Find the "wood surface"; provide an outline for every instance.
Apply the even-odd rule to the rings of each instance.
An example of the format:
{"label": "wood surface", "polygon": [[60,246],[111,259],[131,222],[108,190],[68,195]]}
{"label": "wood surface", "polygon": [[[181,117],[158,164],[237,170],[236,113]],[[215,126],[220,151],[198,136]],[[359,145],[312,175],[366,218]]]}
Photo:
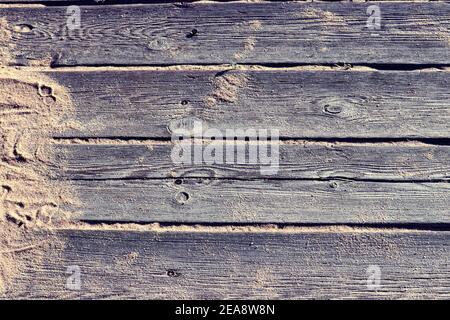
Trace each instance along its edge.
{"label": "wood surface", "polygon": [[[414,142],[364,143],[307,141],[303,140],[262,143],[239,141],[203,141],[202,158],[207,152],[207,148],[215,145],[226,154],[227,150],[245,152],[245,159],[235,157],[233,163],[227,163],[222,156],[222,163],[193,163],[194,145],[199,147],[200,141],[177,144],[167,141],[145,140],[141,141],[93,140],[89,141],[57,140],[53,146],[56,156],[53,163],[56,167],[52,172],[56,177],[68,179],[103,180],[112,179],[188,178],[256,179],[261,178],[288,179],[342,179],[384,181],[422,181],[427,182],[446,181],[450,180],[450,147],[446,145],[436,145]],[[269,150],[279,149],[278,169],[274,175],[263,177],[262,170],[269,165],[250,162],[250,152],[257,153],[260,144]],[[177,164],[172,161],[171,155],[175,146],[184,146],[192,152],[189,163]]]}
{"label": "wood surface", "polygon": [[449,37],[448,33],[450,8],[446,3],[409,3],[383,2],[377,3],[382,13],[382,22],[380,30],[368,29],[367,3],[335,2],[308,3],[294,2],[279,2],[247,3],[231,2],[227,3],[203,3],[81,6],[81,28],[69,31],[66,26],[68,15],[65,7],[12,7],[0,8],[0,14],[21,31],[13,34],[13,44],[17,65],[51,61],[52,66],[97,65],[144,65],[237,63],[244,64],[300,64],[304,63],[323,64],[349,63],[356,64],[450,64]]}
{"label": "wood surface", "polygon": [[[199,230],[192,232],[148,232],[65,230],[59,232],[64,243],[64,251],[50,250],[46,258],[26,271],[17,281],[19,289],[15,296],[21,298],[35,298],[109,299],[113,298],[170,299],[340,299],[448,299],[450,290],[448,231],[386,231],[306,232],[211,232]],[[67,290],[67,267],[80,265],[81,291]],[[382,282],[380,287],[367,286],[369,275],[378,266]]]}
{"label": "wood surface", "polygon": [[[142,299],[425,299],[450,299],[450,183],[450,5],[442,2],[293,2],[289,1],[177,3],[147,0],[103,2],[62,0],[0,0],[0,33],[3,52],[18,74],[33,71],[47,75],[70,93],[75,128],[53,133],[44,146],[53,156],[45,160],[49,181],[64,185],[78,201],[63,208],[75,213],[70,221],[52,227],[50,240],[24,247],[14,289],[5,296],[20,299],[109,299],[113,298]],[[206,129],[267,129],[279,131],[280,141],[269,141],[270,146],[279,148],[279,169],[274,175],[261,174],[261,164],[236,163],[176,165],[172,160],[173,134],[181,130],[191,135],[194,121],[200,121]],[[67,30],[67,5],[81,5],[81,29]],[[80,266],[82,290],[69,290],[67,284],[69,266]],[[372,30],[367,27],[369,5],[381,7],[381,30]],[[374,289],[367,285],[372,268],[380,268],[381,286]],[[250,144],[243,136],[225,144],[243,147],[247,156]],[[42,250],[30,260],[26,254],[37,246]]]}
{"label": "wood surface", "polygon": [[177,179],[171,180],[150,179],[142,180],[70,181],[73,190],[82,204],[73,206],[82,214],[77,218],[86,221],[94,221],[197,223],[251,223],[350,224],[407,224],[450,223],[450,183],[395,183],[336,181],[268,180],[228,180],[186,179],[180,184]]}
{"label": "wood surface", "polygon": [[[309,70],[232,70],[218,66],[215,70],[146,70],[139,69],[60,71],[45,73],[69,89],[75,107],[75,118],[83,126],[80,130],[58,134],[67,137],[163,137],[170,138],[174,128],[188,128],[193,119],[200,120],[205,128],[230,129],[278,129],[281,137],[308,138],[428,138],[449,139],[450,125],[450,94],[448,90],[450,83],[450,72],[381,71]],[[217,100],[215,105],[209,104],[207,99],[230,91],[226,101]],[[244,84],[222,84],[225,79],[245,79]]]}

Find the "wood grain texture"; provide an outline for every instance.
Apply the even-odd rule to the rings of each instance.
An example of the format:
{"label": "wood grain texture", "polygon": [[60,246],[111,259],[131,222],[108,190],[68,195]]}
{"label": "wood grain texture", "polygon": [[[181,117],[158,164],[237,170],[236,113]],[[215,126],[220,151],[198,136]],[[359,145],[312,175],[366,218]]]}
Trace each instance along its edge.
{"label": "wood grain texture", "polygon": [[[267,144],[269,151],[274,147],[279,148],[279,170],[269,178],[298,179],[326,179],[341,178],[401,181],[450,180],[450,146],[430,145],[419,143],[347,143],[337,142],[333,143],[302,141],[276,142]],[[250,143],[241,141],[231,142],[216,142],[225,155],[227,149],[232,150],[236,160],[231,163],[194,164],[192,155],[190,164],[175,164],[170,155],[176,146],[171,142],[161,142],[149,141],[136,144],[111,140],[111,144],[58,144],[54,146],[55,160],[55,176],[65,179],[86,179],[90,180],[121,179],[168,178],[178,177],[185,178],[255,178],[268,178],[260,170],[268,165],[259,163],[253,164],[249,163]],[[245,162],[237,163],[237,149],[245,154]],[[203,150],[213,142],[203,141]],[[192,150],[191,144],[184,142]]]}
{"label": "wood grain texture", "polygon": [[80,213],[78,219],[93,222],[103,221],[114,222],[160,222],[183,223],[267,223],[358,224],[370,223],[377,224],[450,223],[450,183],[397,183],[342,181],[261,180],[242,181],[238,180],[211,180],[202,178],[197,179],[171,180],[162,180],[158,179],[144,180],[71,181],[73,192],[78,196],[80,204],[73,207]]}
{"label": "wood grain texture", "polygon": [[[197,0],[185,0],[181,2],[176,0],[1,0],[0,3],[11,4],[41,3],[47,5],[63,5],[61,4],[69,5],[73,4],[80,5],[98,5],[125,4],[123,5],[132,4],[150,4],[173,3],[189,3],[199,1]],[[216,2],[230,2],[236,0],[213,0]],[[265,0],[268,1],[283,1],[287,2],[292,0]],[[410,0],[398,0],[401,1],[412,1]]]}
{"label": "wood grain texture", "polygon": [[366,11],[370,3],[320,3],[270,2],[266,3],[209,3],[112,6],[84,6],[81,10],[81,28],[69,32],[66,26],[67,16],[66,7],[26,7],[0,8],[0,16],[5,16],[15,31],[12,42],[17,65],[52,60],[53,66],[74,65],[133,65],[245,63],[257,64],[302,63],[333,64],[337,62],[359,64],[369,63],[380,64],[450,64],[449,35],[449,23],[450,7],[445,3],[378,3],[382,14],[381,30],[371,30],[366,26],[369,15]]}
{"label": "wood grain texture", "polygon": [[[72,3],[80,5],[80,4],[87,5],[94,5],[117,4],[146,4],[177,3],[177,4],[184,3],[198,2],[198,0],[186,0],[181,2],[176,0],[107,0],[44,0],[2,0],[0,3],[22,4],[31,3],[42,3],[46,5],[51,5],[56,3],[57,5],[64,4],[71,5]],[[289,2],[294,0],[263,0],[269,2]],[[236,0],[214,0],[214,2],[232,2]],[[413,2],[410,0],[398,0],[395,2]],[[376,1],[368,0],[367,3],[374,2],[374,4],[381,1]],[[434,0],[419,0],[422,2],[432,1]],[[252,2],[250,0],[246,2]]]}
{"label": "wood grain texture", "polygon": [[[170,137],[172,128],[187,127],[190,119],[201,120],[205,128],[230,129],[278,129],[282,137],[333,138],[384,138],[388,137],[413,138],[450,138],[450,94],[448,90],[450,83],[450,72],[345,71],[291,70],[229,70],[220,68],[215,71],[183,70],[168,70],[164,71],[112,69],[96,71],[58,71],[45,73],[69,89],[76,111],[75,117],[84,127],[80,130],[58,135],[76,137]],[[230,81],[237,79],[246,79],[237,86]],[[217,102],[211,105],[211,98]]]}
{"label": "wood grain texture", "polygon": [[[450,286],[449,261],[449,232],[415,231],[403,232],[353,232],[247,233],[233,232],[229,233],[185,232],[74,231],[67,230],[57,232],[65,241],[65,248],[62,252],[50,250],[40,262],[28,267],[17,279],[17,286],[13,298],[84,298],[217,299],[241,299],[245,298],[268,299],[340,298],[389,299],[449,298]],[[66,288],[67,266],[80,266],[82,284],[81,291],[71,291]],[[381,273],[381,286],[376,290],[367,287],[370,266],[379,266]]]}
{"label": "wood grain texture", "polygon": [[[44,298],[238,299],[361,298],[450,298],[449,246],[450,234],[450,94],[448,89],[450,82],[450,5],[446,3],[375,3],[381,8],[381,30],[367,29],[369,3],[304,3],[276,1],[264,3],[189,3],[81,6],[81,29],[69,31],[66,22],[71,13],[66,11],[72,0],[43,0],[49,7],[38,5],[0,5],[0,15],[7,23],[1,50],[10,66],[32,66],[31,70],[45,73],[69,90],[75,110],[76,130],[55,133],[52,177],[79,201],[66,209],[78,216],[45,234],[49,240],[16,248],[34,253],[32,259],[20,261],[13,291],[5,293],[7,298],[35,299]],[[286,141],[280,142],[280,170],[276,176],[261,176],[260,165],[197,165],[175,166],[171,160],[172,144],[167,141],[175,129],[190,129],[193,120],[202,120],[205,129],[277,129]],[[82,287],[78,292],[67,289],[68,266],[80,266]],[[374,290],[366,285],[373,265],[381,270],[381,287]],[[168,228],[145,224],[155,222],[172,225]],[[287,67],[306,64],[319,66]],[[277,224],[280,229],[262,224]],[[245,224],[253,227],[230,227]]]}

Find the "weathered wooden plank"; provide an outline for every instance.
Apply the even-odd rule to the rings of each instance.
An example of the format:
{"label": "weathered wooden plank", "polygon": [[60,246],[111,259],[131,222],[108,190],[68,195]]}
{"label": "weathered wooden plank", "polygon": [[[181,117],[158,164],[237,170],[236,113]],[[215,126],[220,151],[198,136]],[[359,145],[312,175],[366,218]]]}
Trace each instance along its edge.
{"label": "weathered wooden plank", "polygon": [[215,180],[203,179],[139,180],[71,181],[73,193],[77,195],[80,204],[70,208],[80,213],[78,219],[89,221],[132,222],[216,223],[234,223],[238,222],[265,223],[371,223],[377,224],[388,223],[398,224],[407,223],[450,223],[450,183],[394,183],[351,181],[253,180],[249,181],[231,180]]}
{"label": "weathered wooden plank", "polygon": [[[0,3],[11,4],[41,3],[47,5],[51,5],[55,4],[58,5],[63,4],[72,5],[70,4],[81,5],[79,4],[88,5],[125,4],[146,4],[177,3],[189,3],[194,2],[199,0],[185,0],[181,2],[176,0],[1,0]],[[236,0],[214,0],[217,2],[227,2],[234,1]],[[295,0],[265,0],[268,1],[284,1],[286,2]],[[398,0],[401,1],[412,1],[410,0]],[[425,0],[423,1],[429,1]]]}
{"label": "weathered wooden plank", "polygon": [[[66,179],[130,179],[179,177],[236,178],[265,178],[264,169],[271,164],[261,162],[253,163],[249,161],[249,152],[257,153],[253,147],[256,142],[233,141],[213,142],[221,147],[224,156],[218,159],[219,163],[207,164],[206,160],[194,164],[193,146],[189,143],[178,144],[188,146],[192,153],[189,163],[181,164],[174,163],[171,156],[176,145],[171,142],[144,141],[140,142],[117,141],[112,140],[108,143],[101,140],[88,142],[76,141],[66,145],[62,139],[54,148],[56,175]],[[402,181],[415,180],[450,180],[450,146],[430,145],[415,142],[381,143],[360,143],[293,141],[286,142],[282,141],[265,144],[268,150],[279,150],[278,159],[272,158],[275,171],[271,177],[289,179],[319,179],[342,178]],[[225,162],[225,156],[232,149],[234,162]],[[246,155],[244,161],[237,163],[237,153]],[[212,142],[203,140],[203,153]],[[197,146],[201,141],[195,141]]]}
{"label": "weathered wooden plank", "polygon": [[[9,3],[13,4],[40,3],[45,4],[55,2],[59,4],[63,3],[67,3],[69,4],[73,2],[79,5],[81,2],[85,5],[90,4],[95,5],[116,4],[128,4],[139,3],[143,4],[148,3],[154,3],[158,4],[163,3],[178,3],[176,4],[185,3],[191,3],[199,0],[186,0],[181,2],[176,0],[107,0],[45,0],[1,0],[0,3],[8,4]],[[270,2],[276,2],[280,1],[283,2],[298,1],[296,0],[264,0]],[[236,0],[215,0],[215,2],[231,2]],[[416,2],[426,2],[431,0],[413,0]],[[406,2],[412,2],[412,0],[396,0],[399,2],[403,1]],[[377,2],[371,0],[368,2]],[[246,1],[251,3],[251,0]],[[303,1],[309,1],[307,0],[300,0]],[[245,2],[246,0],[241,1]],[[324,0],[329,1],[331,0]]]}
{"label": "weathered wooden plank", "polygon": [[10,43],[12,55],[18,64],[35,64],[52,62],[54,66],[71,65],[133,65],[245,63],[271,64],[276,63],[333,63],[341,62],[359,64],[369,63],[384,64],[450,64],[449,35],[449,23],[450,7],[444,3],[407,3],[383,2],[377,3],[381,12],[381,30],[371,30],[366,26],[373,11],[368,12],[369,3],[332,3],[269,2],[265,3],[209,3],[109,6],[81,6],[81,25],[69,32],[66,23],[74,12],[66,13],[67,7],[24,7],[0,8],[0,16],[4,16],[11,25],[14,32]]}
{"label": "weathered wooden plank", "polygon": [[[81,5],[79,4],[88,5],[125,4],[141,3],[142,4],[148,3],[152,4],[157,3],[155,4],[164,3],[180,3],[179,1],[173,0],[1,0],[0,3],[11,4],[41,3],[47,5],[59,4],[63,4],[72,5],[70,4]],[[193,2],[199,0],[185,0],[186,3]],[[233,0],[216,0],[219,2],[224,2],[231,1]],[[272,1],[287,1],[285,0],[269,0]],[[400,0],[403,1],[411,1],[409,0]]]}
{"label": "weathered wooden plank", "polygon": [[223,131],[227,129],[277,129],[283,137],[340,138],[362,137],[448,138],[450,133],[450,93],[448,89],[450,82],[450,72],[417,72],[301,70],[294,69],[234,70],[223,73],[224,67],[211,70],[159,70],[93,69],[74,71],[46,72],[50,76],[69,89],[76,109],[75,118],[84,126],[80,131],[66,132],[65,136],[82,137],[170,137],[170,130],[191,123],[193,119],[201,120],[205,128],[216,128]]}
{"label": "weathered wooden plank", "polygon": [[[335,298],[393,299],[450,298],[449,242],[450,232],[414,231],[331,231],[263,232],[211,232],[200,230],[192,232],[81,231],[69,230],[57,232],[65,240],[64,251],[50,250],[42,259],[24,269],[16,280],[16,290],[9,295],[15,298],[96,298],[225,299],[264,298],[268,299]],[[66,287],[67,279],[73,272],[66,273],[69,265],[80,267],[81,291],[71,291]],[[374,275],[379,270],[380,286],[376,286]]]}

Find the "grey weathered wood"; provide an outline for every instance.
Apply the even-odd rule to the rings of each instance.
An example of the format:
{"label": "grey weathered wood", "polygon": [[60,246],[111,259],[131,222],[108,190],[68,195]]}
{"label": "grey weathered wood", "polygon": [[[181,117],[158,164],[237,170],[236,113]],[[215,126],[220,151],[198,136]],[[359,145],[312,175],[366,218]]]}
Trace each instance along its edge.
{"label": "grey weathered wood", "polygon": [[222,79],[223,67],[215,71],[175,70],[158,71],[152,70],[91,70],[50,72],[46,73],[69,89],[76,108],[75,118],[83,125],[82,131],[66,132],[64,136],[107,137],[171,137],[170,128],[175,128],[188,118],[202,120],[205,127],[221,129],[278,129],[281,136],[319,138],[339,137],[343,138],[356,137],[449,138],[450,128],[450,72],[337,71],[262,70],[242,71],[230,71],[224,75],[247,78],[246,85],[235,88],[234,101],[217,101],[216,105],[209,105],[206,101],[217,89],[217,79]]}
{"label": "grey weathered wood", "polygon": [[[263,229],[241,232],[229,229],[175,227],[178,231],[131,231],[122,224],[119,231],[105,231],[95,223],[152,222],[222,224],[238,223],[357,224],[397,225],[450,224],[450,195],[448,142],[450,130],[449,72],[330,71],[293,69],[232,71],[227,75],[244,75],[245,81],[237,85],[228,79],[222,101],[217,88],[223,69],[196,71],[192,70],[80,69],[47,73],[70,90],[81,129],[60,134],[66,137],[152,138],[169,137],[172,130],[194,118],[221,130],[229,128],[279,129],[285,138],[430,138],[427,143],[334,143],[281,144],[281,174],[269,180],[258,174],[259,166],[198,166],[175,168],[169,159],[170,143],[134,143],[56,145],[56,165],[63,165],[65,171],[55,179],[68,178],[75,198],[79,197],[79,220],[91,223],[90,230],[59,230],[52,248],[19,268],[15,290],[6,297],[25,298],[435,298],[450,298],[449,249],[450,232],[379,229],[301,229],[278,231]],[[7,18],[13,37],[7,48],[15,59],[11,64],[64,66],[91,65],[144,65],[240,63],[245,64],[332,64],[340,62],[359,64],[450,64],[449,5],[440,3],[426,4],[380,3],[383,29],[376,31],[366,29],[368,4],[338,3],[301,4],[297,3],[202,3],[161,5],[82,7],[81,30],[69,32],[65,29],[66,7],[0,7],[0,16]],[[66,289],[67,266],[81,266],[83,286],[81,292]],[[369,266],[381,267],[381,286],[375,293],[367,285]],[[24,248],[36,250],[43,242]],[[211,97],[220,99],[211,105]]]}
{"label": "grey weathered wood", "polygon": [[[172,0],[1,0],[0,3],[11,4],[41,3],[47,5],[59,5],[65,3],[68,5],[74,4],[79,5],[81,2],[84,5],[97,5],[120,4],[126,4],[124,5],[133,4],[150,4],[173,3],[188,3],[197,1],[199,0],[186,0],[182,1]],[[230,2],[235,0],[214,0],[217,2]],[[287,2],[292,0],[265,0],[268,1],[283,1]],[[412,1],[410,0],[398,0],[401,1]]]}
{"label": "grey weathered wood", "polygon": [[[104,4],[106,0],[99,1],[91,0],[1,0],[0,3],[23,4],[31,3],[33,4],[40,3],[45,4],[49,3],[49,4],[57,2],[58,3],[63,3],[65,2],[69,4],[72,2],[76,2],[79,4],[80,2],[84,2],[101,5]],[[159,1],[161,2],[165,0],[140,0],[142,3],[147,2],[152,2],[156,3]],[[119,0],[114,2],[116,3],[123,1],[121,2],[125,2],[128,0]],[[113,1],[109,1],[107,2],[111,2]]]}
{"label": "grey weathered wood", "polygon": [[312,181],[290,180],[253,180],[249,181],[231,180],[211,180],[203,179],[168,180],[140,180],[70,181],[74,193],[78,196],[80,204],[74,207],[80,214],[77,218],[85,221],[136,222],[210,223],[234,223],[239,222],[262,223],[323,223],[327,224],[340,223],[373,223],[377,224],[390,223],[396,224],[407,223],[450,223],[450,183],[393,183],[354,181]]}
{"label": "grey weathered wood", "polygon": [[[450,180],[450,146],[430,145],[412,142],[406,143],[328,143],[322,142],[292,141],[290,142],[274,142],[267,145],[269,150],[276,146],[279,150],[279,169],[273,178],[319,179],[340,178],[403,181],[414,180]],[[192,163],[183,165],[172,162],[171,153],[175,145],[171,142],[157,142],[153,141],[141,142],[121,142],[122,144],[112,139],[109,144],[57,144],[54,149],[56,169],[52,172],[57,176],[68,179],[110,179],[186,177],[227,178],[266,178],[261,172],[261,167],[267,167],[267,164],[249,164],[250,143],[241,141],[222,142],[222,150],[233,148],[236,159],[236,147],[245,148],[245,163],[238,164],[236,160],[232,163],[206,164],[204,160],[199,164]],[[212,142],[204,142],[205,147]]]}
{"label": "grey weathered wood", "polygon": [[[83,2],[94,5],[103,5],[112,3],[117,4],[143,3],[157,3],[155,4],[164,3],[189,3],[194,2],[199,0],[186,0],[181,2],[174,0],[96,0],[36,0],[1,0],[0,3],[18,3],[22,4],[27,3],[47,3],[51,4],[52,2],[65,3],[65,2],[69,4],[72,2],[78,3]],[[265,0],[271,2],[286,2],[295,1],[297,0]],[[231,2],[235,0],[217,0],[214,2]],[[410,0],[397,0],[397,2],[413,2]],[[416,0],[415,2],[423,1],[421,2],[434,1],[432,0]],[[375,1],[369,0],[368,3],[373,2],[375,3],[380,1]]]}
{"label": "grey weathered wood", "polygon": [[[58,231],[65,243],[63,252],[52,249],[41,259],[18,274],[16,289],[10,296],[16,298],[125,298],[202,299],[280,298],[289,299],[311,298],[418,299],[450,298],[449,247],[450,232],[412,231],[398,233],[387,231],[308,232],[278,233],[265,232],[251,233],[231,232],[226,233],[190,232],[63,231]],[[80,266],[82,285],[80,291],[71,291],[66,288],[68,266]],[[380,268],[381,286],[377,289],[367,287],[368,278],[376,267]]]}
{"label": "grey weathered wood", "polygon": [[178,64],[257,63],[261,64],[286,63],[344,63],[417,64],[450,64],[449,35],[449,23],[450,7],[444,3],[379,3],[382,17],[380,30],[371,30],[366,26],[369,15],[366,11],[370,3],[321,3],[271,2],[267,3],[209,3],[120,6],[82,6],[81,28],[68,33],[66,7],[0,8],[0,16],[4,16],[12,25],[19,25],[18,31],[13,36],[14,54],[19,64],[52,59],[54,65],[109,65]]}

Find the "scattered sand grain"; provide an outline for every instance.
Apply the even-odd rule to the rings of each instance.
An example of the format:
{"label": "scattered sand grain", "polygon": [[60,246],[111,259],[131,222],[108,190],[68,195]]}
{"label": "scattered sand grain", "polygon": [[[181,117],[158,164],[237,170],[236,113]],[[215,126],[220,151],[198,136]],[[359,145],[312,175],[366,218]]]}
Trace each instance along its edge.
{"label": "scattered sand grain", "polygon": [[15,289],[11,282],[20,274],[20,270],[25,263],[32,264],[43,255],[44,249],[59,243],[51,233],[52,226],[68,221],[70,213],[64,211],[63,206],[76,202],[69,187],[62,181],[58,182],[51,180],[51,134],[73,126],[71,100],[66,90],[51,79],[42,74],[15,70],[3,67],[0,71],[0,296]]}

